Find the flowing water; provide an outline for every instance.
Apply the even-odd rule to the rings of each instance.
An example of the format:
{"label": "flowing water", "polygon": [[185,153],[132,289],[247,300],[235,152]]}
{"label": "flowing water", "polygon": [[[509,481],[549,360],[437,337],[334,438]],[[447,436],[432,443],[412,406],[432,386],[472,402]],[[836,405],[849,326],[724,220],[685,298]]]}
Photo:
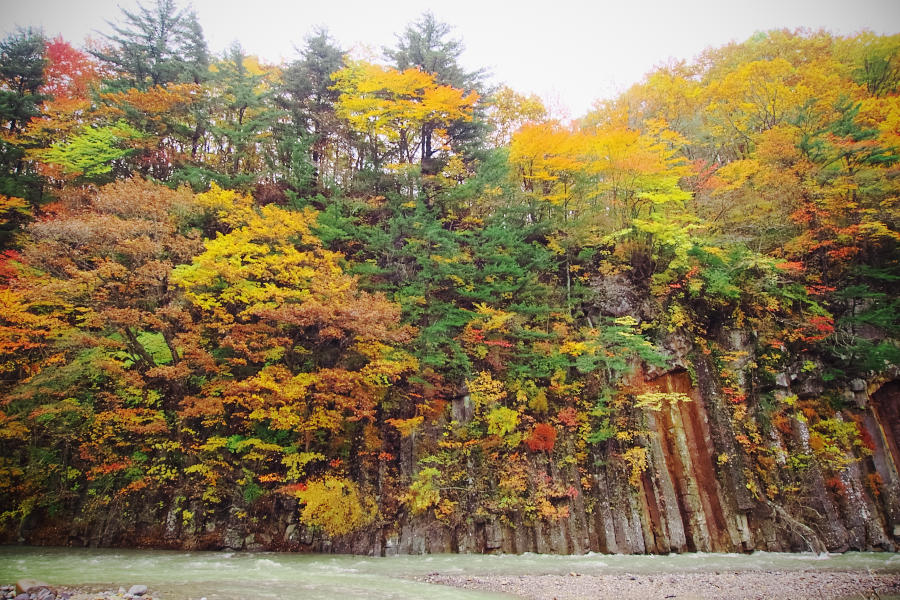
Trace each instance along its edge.
{"label": "flowing water", "polygon": [[657,556],[607,555],[595,554],[572,556],[540,555],[434,555],[381,558],[341,555],[101,549],[45,548],[0,546],[0,583],[11,583],[24,576],[59,585],[90,585],[110,589],[142,583],[166,600],[187,599],[227,600],[256,599],[305,600],[313,598],[368,599],[454,599],[467,600],[512,598],[501,594],[463,590],[417,582],[405,578],[437,573],[448,575],[483,575],[564,574],[572,572],[595,575],[621,574],[791,570],[870,570],[876,573],[900,573],[900,553],[852,553],[829,555],[766,553],[742,554],[688,554]]}

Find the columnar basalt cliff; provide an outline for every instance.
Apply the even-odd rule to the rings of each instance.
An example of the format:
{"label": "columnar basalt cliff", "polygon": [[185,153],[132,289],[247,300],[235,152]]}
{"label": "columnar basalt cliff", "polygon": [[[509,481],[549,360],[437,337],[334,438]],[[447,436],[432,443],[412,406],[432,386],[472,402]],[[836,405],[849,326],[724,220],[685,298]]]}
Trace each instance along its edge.
{"label": "columnar basalt cliff", "polygon": [[[815,466],[793,473],[785,463],[787,452],[812,454],[806,418],[791,418],[789,432],[773,428],[763,432],[766,448],[773,450],[774,464],[766,461],[759,465],[743,453],[731,423],[731,415],[708,364],[700,364],[695,385],[686,371],[667,373],[645,382],[649,389],[687,394],[691,400],[647,412],[648,466],[635,487],[612,450],[596,452],[589,476],[593,483],[589,492],[565,501],[567,516],[551,522],[528,523],[523,520],[476,520],[463,526],[445,526],[427,517],[401,521],[400,525],[381,530],[372,541],[333,546],[339,550],[381,553],[461,552],[638,553],[701,552],[895,550],[900,539],[900,488],[896,465],[896,421],[884,421],[885,412],[897,409],[898,395],[896,382],[873,386],[877,391],[870,396],[866,389],[850,392],[858,405],[845,418],[858,418],[863,436],[871,445],[855,455],[847,454],[848,464],[832,483]],[[781,485],[790,480],[803,488],[803,495],[788,499],[768,496],[764,486]],[[567,486],[579,476],[573,471],[555,474],[561,486]],[[789,398],[792,389],[786,385],[776,393]]]}

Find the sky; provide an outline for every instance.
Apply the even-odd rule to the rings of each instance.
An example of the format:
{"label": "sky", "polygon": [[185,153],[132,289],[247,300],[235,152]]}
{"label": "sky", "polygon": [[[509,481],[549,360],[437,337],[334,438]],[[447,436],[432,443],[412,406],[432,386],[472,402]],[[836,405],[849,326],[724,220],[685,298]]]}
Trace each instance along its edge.
{"label": "sky", "polygon": [[[803,27],[847,35],[866,29],[882,34],[900,34],[900,0],[656,0],[555,0],[540,2],[529,0],[448,0],[439,3],[422,0],[195,0],[178,4],[194,7],[212,51],[220,52],[237,40],[247,52],[274,63],[293,59],[309,33],[317,26],[325,26],[340,46],[376,58],[383,46],[393,45],[396,34],[427,10],[452,27],[454,36],[462,40],[466,49],[460,60],[469,71],[487,67],[492,83],[508,85],[519,92],[539,94],[561,117],[576,117],[588,111],[595,100],[613,97],[644,77],[653,67],[674,60],[695,58],[704,48],[745,40],[759,30]],[[49,37],[59,34],[78,47],[88,35],[95,38],[111,31],[106,21],[117,21],[121,8],[134,8],[137,0],[0,0],[0,30],[5,35],[17,26],[40,26]]]}

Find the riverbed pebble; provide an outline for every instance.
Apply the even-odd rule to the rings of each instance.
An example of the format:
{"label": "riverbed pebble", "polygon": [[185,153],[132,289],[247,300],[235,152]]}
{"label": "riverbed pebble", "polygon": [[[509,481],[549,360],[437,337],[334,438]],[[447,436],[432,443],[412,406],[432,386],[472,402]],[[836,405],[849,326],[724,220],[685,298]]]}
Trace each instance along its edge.
{"label": "riverbed pebble", "polygon": [[690,573],[652,576],[631,574],[613,575],[583,575],[576,577],[569,575],[479,576],[430,575],[416,579],[430,583],[463,588],[507,593],[528,600],[646,600],[672,598],[679,600],[696,600],[714,598],[718,600],[842,600],[850,598],[868,600],[900,594],[900,573],[771,571],[765,572],[745,571],[724,573]]}
{"label": "riverbed pebble", "polygon": [[54,586],[32,580],[21,580],[14,585],[6,585],[0,586],[0,600],[162,600],[161,598],[150,593],[146,585],[140,584],[133,585],[126,591],[125,587],[120,587],[116,590],[103,590],[94,586],[66,586],[68,587]]}

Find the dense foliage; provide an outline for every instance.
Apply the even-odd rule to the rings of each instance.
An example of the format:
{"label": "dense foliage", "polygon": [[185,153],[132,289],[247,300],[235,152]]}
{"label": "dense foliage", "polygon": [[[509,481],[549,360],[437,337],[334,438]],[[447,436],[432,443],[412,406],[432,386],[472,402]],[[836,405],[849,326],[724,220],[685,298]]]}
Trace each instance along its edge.
{"label": "dense foliage", "polygon": [[[900,362],[897,282],[900,277],[900,36],[837,37],[824,32],[772,31],[657,70],[619,97],[571,123],[559,121],[535,98],[487,86],[481,73],[466,73],[457,62],[462,45],[429,15],[408,26],[381,64],[350,58],[321,30],[309,37],[294,62],[269,66],[235,46],[219,57],[209,53],[197,18],[166,0],[123,15],[111,34],[88,51],[23,30],[0,42],[0,396],[0,526],[13,532],[34,515],[95,521],[111,513],[126,515],[147,498],[175,498],[185,523],[235,507],[248,520],[271,497],[297,499],[302,522],[338,536],[407,513],[457,524],[480,514],[548,521],[566,516],[562,500],[589,492],[594,461],[613,461],[635,486],[647,464],[645,413],[689,397],[643,386],[643,374],[676,367],[675,339],[716,364],[756,495],[786,505],[804,496],[802,471],[811,461],[836,474],[866,441],[836,391],[853,378],[874,378]],[[789,429],[795,414],[810,424],[810,451],[785,458],[763,440],[761,426]],[[814,396],[781,398],[772,393],[780,372],[819,378],[826,386]],[[747,348],[730,348],[725,340],[733,329],[750,335]],[[573,467],[581,479],[564,488],[551,474]]]}

